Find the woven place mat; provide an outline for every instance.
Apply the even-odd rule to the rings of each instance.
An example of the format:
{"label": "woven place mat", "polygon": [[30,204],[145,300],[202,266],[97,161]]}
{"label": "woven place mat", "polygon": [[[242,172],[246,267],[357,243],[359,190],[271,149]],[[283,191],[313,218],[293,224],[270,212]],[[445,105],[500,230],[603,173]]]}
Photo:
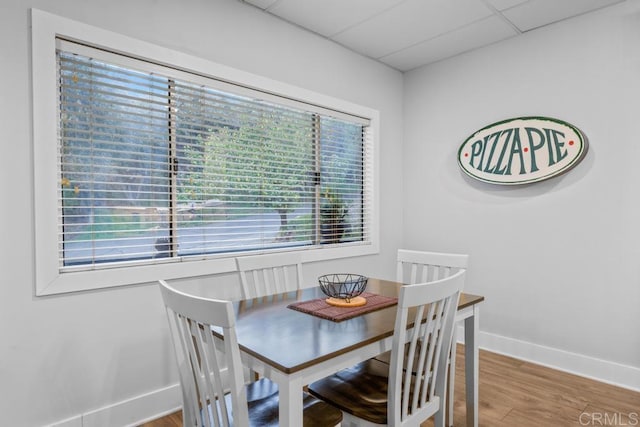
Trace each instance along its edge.
{"label": "woven place mat", "polygon": [[322,298],[290,304],[288,308],[310,314],[319,317],[337,322],[352,318],[363,314],[397,304],[397,298],[364,292],[361,296],[367,299],[366,304],[358,307],[338,307],[329,304]]}

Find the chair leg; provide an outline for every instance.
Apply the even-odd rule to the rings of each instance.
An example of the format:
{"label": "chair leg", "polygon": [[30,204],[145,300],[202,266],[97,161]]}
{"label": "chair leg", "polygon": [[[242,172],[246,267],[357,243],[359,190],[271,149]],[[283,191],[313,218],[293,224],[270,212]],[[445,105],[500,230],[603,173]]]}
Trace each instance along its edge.
{"label": "chair leg", "polygon": [[346,412],[343,412],[343,419],[341,423],[340,422],[340,427],[381,427],[381,425],[372,423],[354,416]]}
{"label": "chair leg", "polygon": [[434,416],[434,427],[445,427],[445,411],[446,405],[444,401],[442,404],[441,402],[441,410],[437,411]]}
{"label": "chair leg", "polygon": [[456,356],[457,346],[457,324],[454,324],[452,341],[449,362],[449,375],[447,391],[448,397],[447,396],[448,404],[448,426],[453,427],[454,405],[454,395],[455,373]]}

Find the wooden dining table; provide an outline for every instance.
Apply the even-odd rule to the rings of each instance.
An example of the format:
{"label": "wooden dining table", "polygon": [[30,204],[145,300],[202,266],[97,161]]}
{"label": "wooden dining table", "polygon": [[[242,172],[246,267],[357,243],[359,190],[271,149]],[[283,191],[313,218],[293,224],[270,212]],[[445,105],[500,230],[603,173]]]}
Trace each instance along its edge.
{"label": "wooden dining table", "polygon": [[[302,427],[303,389],[307,384],[390,350],[392,340],[397,304],[338,322],[295,310],[287,307],[293,303],[326,297],[317,286],[293,292],[235,302],[237,335],[243,362],[249,369],[276,382],[279,387],[279,409],[280,425],[284,427]],[[478,331],[479,307],[484,297],[462,293],[459,303],[456,320],[464,322],[465,335],[465,366],[467,427],[478,427]],[[397,298],[401,284],[397,282],[370,278],[367,285],[366,292]]]}

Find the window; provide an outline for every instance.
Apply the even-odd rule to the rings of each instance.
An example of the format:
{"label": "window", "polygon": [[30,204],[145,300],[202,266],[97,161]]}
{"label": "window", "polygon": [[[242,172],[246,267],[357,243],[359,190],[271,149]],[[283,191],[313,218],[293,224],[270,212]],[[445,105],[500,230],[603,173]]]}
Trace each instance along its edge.
{"label": "window", "polygon": [[[55,213],[55,253],[46,254],[55,258],[55,279],[101,272],[114,277],[113,271],[148,271],[137,280],[216,273],[228,267],[202,267],[207,261],[224,260],[247,253],[274,250],[304,250],[310,260],[324,258],[314,251],[322,250],[330,257],[364,253],[357,248],[375,248],[372,163],[373,127],[371,118],[359,111],[355,114],[261,87],[233,81],[188,67],[166,66],[167,62],[76,42],[55,32],[55,71],[56,114],[55,197],[50,200],[48,214]],[[49,163],[38,146],[38,110],[34,107],[34,136],[36,159]],[[150,267],[165,269],[151,274]],[[37,208],[37,221],[43,210]]]}
{"label": "window", "polygon": [[177,74],[170,69],[148,72],[145,62],[127,59],[127,68],[108,62],[110,54],[85,48],[59,40],[58,58],[60,102],[59,146],[60,154],[60,261],[62,269],[112,263],[149,260],[232,252],[369,241],[369,233],[363,220],[365,212],[363,164],[368,121],[337,114],[339,118],[311,111],[303,105],[293,107],[218,89],[215,81],[187,76],[172,77]]}

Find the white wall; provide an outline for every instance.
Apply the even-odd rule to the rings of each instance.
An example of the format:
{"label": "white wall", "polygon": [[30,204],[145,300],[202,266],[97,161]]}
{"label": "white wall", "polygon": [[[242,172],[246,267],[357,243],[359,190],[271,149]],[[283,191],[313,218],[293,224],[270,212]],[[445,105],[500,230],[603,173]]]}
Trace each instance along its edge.
{"label": "white wall", "polygon": [[[134,422],[152,412],[163,389],[176,383],[159,292],[153,284],[43,298],[34,298],[33,198],[28,9],[33,7],[379,110],[381,114],[381,254],[377,256],[310,265],[305,271],[311,280],[320,272],[346,270],[393,278],[395,250],[399,247],[468,252],[473,258],[467,291],[486,295],[481,324],[484,345],[572,369],[571,362],[592,363],[594,376],[607,366],[631,376],[626,384],[640,388],[640,276],[638,271],[640,198],[635,183],[640,181],[640,169],[633,167],[640,150],[635,126],[640,110],[640,5],[633,1],[555,25],[412,72],[403,77],[396,72],[232,0],[110,0],[3,0],[0,6],[0,118],[4,137],[0,141],[4,161],[0,173],[2,185],[0,315],[0,412],[4,425],[37,426],[69,419],[64,425],[114,425]],[[455,163],[456,148],[473,131],[500,119],[531,114],[549,115],[579,126],[591,140],[589,156],[570,174],[528,187],[503,189],[473,182],[462,176]],[[203,292],[218,292],[218,286],[237,284],[232,276],[217,281],[202,279],[188,281]]]}
{"label": "white wall", "polygon": [[[0,412],[3,426],[37,426],[66,420],[66,426],[122,425],[156,413],[163,402],[177,397],[175,388],[166,393],[161,390],[177,382],[159,292],[155,285],[142,285],[44,298],[34,298],[33,185],[31,126],[30,51],[28,9],[32,7],[204,58],[249,72],[376,109],[381,113],[381,225],[381,255],[311,265],[307,277],[313,281],[317,272],[347,269],[375,276],[393,277],[395,249],[400,246],[402,231],[401,153],[402,133],[402,74],[260,12],[252,7],[230,0],[112,0],[108,1],[90,0],[3,0],[0,5],[0,81],[0,122],[3,136],[0,140],[3,163],[0,174],[2,192],[1,227],[2,244],[0,299]],[[228,282],[201,279],[192,281],[205,292],[211,292]],[[230,276],[229,282],[232,286],[237,282]]]}
{"label": "white wall", "polygon": [[[638,123],[640,108],[640,3],[631,1],[525,34],[519,37],[406,73],[405,81],[404,202],[404,246],[412,248],[467,252],[472,256],[467,291],[487,296],[481,315],[482,346],[640,389],[640,186]],[[585,160],[566,175],[526,187],[506,188],[475,182],[462,175],[455,162],[459,144],[481,127],[504,119],[529,115],[542,115],[561,119],[580,127],[590,140],[590,150]]]}

